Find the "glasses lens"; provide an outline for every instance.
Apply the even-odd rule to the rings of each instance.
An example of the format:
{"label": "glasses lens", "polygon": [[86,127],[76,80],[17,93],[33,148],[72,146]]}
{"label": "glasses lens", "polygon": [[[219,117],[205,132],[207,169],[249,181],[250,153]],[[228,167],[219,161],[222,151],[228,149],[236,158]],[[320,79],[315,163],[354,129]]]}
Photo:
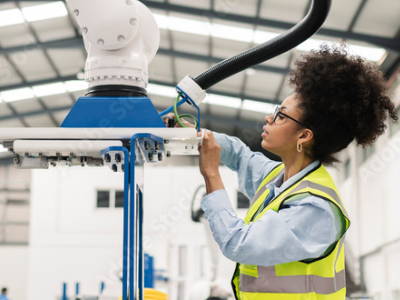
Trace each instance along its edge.
{"label": "glasses lens", "polygon": [[280,110],[280,106],[277,106],[275,109],[273,117],[273,119],[272,123],[274,123],[276,121],[278,114]]}

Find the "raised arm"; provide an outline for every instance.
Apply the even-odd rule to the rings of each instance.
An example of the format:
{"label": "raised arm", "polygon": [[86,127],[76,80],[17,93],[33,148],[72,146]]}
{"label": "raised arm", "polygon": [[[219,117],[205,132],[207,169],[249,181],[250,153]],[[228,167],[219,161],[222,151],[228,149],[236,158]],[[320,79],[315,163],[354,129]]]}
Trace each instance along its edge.
{"label": "raised arm", "polygon": [[220,161],[230,169],[238,173],[239,187],[240,191],[250,199],[253,198],[258,187],[267,174],[280,163],[269,159],[261,153],[252,151],[238,138],[219,133],[214,133],[214,136],[217,142],[221,147],[221,154]]}

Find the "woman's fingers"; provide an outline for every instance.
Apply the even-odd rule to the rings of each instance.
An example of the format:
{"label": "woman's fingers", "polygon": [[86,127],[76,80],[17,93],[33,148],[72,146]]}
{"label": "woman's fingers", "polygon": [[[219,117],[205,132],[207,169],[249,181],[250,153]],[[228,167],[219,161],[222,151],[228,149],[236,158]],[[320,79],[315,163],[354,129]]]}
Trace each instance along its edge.
{"label": "woman's fingers", "polygon": [[175,115],[173,113],[169,113],[167,114],[163,117],[163,121],[166,126],[169,127],[169,121],[170,119],[174,120],[175,119]]}
{"label": "woman's fingers", "polygon": [[[175,121],[175,114],[173,113],[169,113],[163,117],[163,121],[166,126],[169,127],[169,120],[171,120],[171,119]],[[191,128],[195,128],[195,126],[189,122],[182,118],[180,118],[180,121],[187,127]],[[182,126],[179,122],[175,122],[175,126],[173,127],[182,127]]]}
{"label": "woman's fingers", "polygon": [[200,171],[203,176],[210,176],[214,175],[218,173],[220,159],[221,149],[220,145],[217,142],[212,132],[204,132],[203,145],[199,148],[200,156]]}

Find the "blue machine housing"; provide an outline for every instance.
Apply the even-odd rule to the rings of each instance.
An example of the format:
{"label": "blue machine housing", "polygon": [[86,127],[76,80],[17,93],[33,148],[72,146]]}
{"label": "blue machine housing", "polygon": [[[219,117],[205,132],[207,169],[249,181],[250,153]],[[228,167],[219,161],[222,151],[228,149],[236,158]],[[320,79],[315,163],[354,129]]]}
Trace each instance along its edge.
{"label": "blue machine housing", "polygon": [[77,101],[65,119],[60,127],[69,128],[155,128],[166,127],[151,101],[148,97],[80,97]]}

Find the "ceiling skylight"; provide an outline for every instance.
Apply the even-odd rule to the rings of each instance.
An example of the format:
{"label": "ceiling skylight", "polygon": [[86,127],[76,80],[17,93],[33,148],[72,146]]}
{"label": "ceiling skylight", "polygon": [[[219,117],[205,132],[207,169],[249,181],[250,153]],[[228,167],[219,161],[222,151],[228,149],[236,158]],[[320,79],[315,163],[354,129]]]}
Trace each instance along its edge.
{"label": "ceiling skylight", "polygon": [[0,27],[2,27],[19,24],[26,22],[21,12],[17,7],[16,9],[12,9],[1,11],[0,12]]}
{"label": "ceiling skylight", "polygon": [[244,100],[242,105],[242,109],[245,110],[257,112],[265,114],[271,114],[274,112],[276,105],[269,103],[265,103],[258,101],[248,100]]}
{"label": "ceiling skylight", "polygon": [[[154,14],[156,20],[158,25],[161,29],[168,29],[179,32],[183,32],[197,35],[208,36],[212,36],[218,38],[248,43],[252,42],[256,44],[261,44],[270,40],[278,36],[279,33],[262,30],[254,30],[246,28],[215,23],[216,22],[211,23],[207,21],[191,20],[186,18],[176,17],[158,14]],[[358,46],[353,44],[346,43],[354,54],[358,55],[365,58],[370,61],[379,62],[387,50],[376,47]],[[324,43],[330,44],[334,43],[332,41],[317,39],[309,39],[295,48],[299,51],[309,52],[311,49],[318,50],[320,45]]]}
{"label": "ceiling skylight", "polygon": [[17,8],[0,11],[0,27],[15,25],[24,23],[26,21],[31,22],[62,17],[68,15],[68,12],[63,2],[58,1],[55,2],[25,7],[22,7],[21,10]]}
{"label": "ceiling skylight", "polygon": [[10,102],[28,99],[35,98],[35,96],[31,88],[20,88],[22,89],[18,89],[6,91],[0,93],[1,97],[2,98],[4,102]]}
{"label": "ceiling skylight", "polygon": [[59,1],[45,4],[24,7],[21,9],[26,21],[31,22],[49,19],[57,18],[67,16],[68,12],[63,2]]}
{"label": "ceiling skylight", "polygon": [[168,97],[172,98],[176,98],[178,94],[177,95],[176,89],[172,87],[154,84],[149,84],[147,88],[148,93],[150,94]]}
{"label": "ceiling skylight", "polygon": [[[278,33],[261,30],[254,30],[237,26],[223,25],[216,22],[211,23],[207,21],[193,20],[186,18],[157,14],[153,14],[156,20],[158,25],[161,29],[169,29],[174,31],[206,36],[212,36],[218,38],[248,43],[252,42],[256,44],[261,44],[279,35]],[[0,11],[0,27],[20,24],[26,21],[31,22],[62,17],[66,16],[68,12],[62,1],[55,2],[25,7],[20,10],[18,8]],[[353,53],[374,62],[380,61],[386,52],[384,48],[361,46],[351,44],[347,44]],[[322,43],[331,43],[333,42],[317,39],[310,39],[295,48],[298,50],[307,52],[313,49],[317,50]]]}
{"label": "ceiling skylight", "polygon": [[73,81],[69,81],[65,82],[65,86],[68,92],[74,92],[86,90],[89,86],[89,84],[83,80],[71,80]]}
{"label": "ceiling skylight", "polygon": [[35,86],[32,88],[36,97],[42,97],[60,94],[66,93],[66,88],[64,84],[64,83],[59,82],[61,83],[57,83],[49,84],[45,85]]}
{"label": "ceiling skylight", "polygon": [[[372,47],[362,46],[351,44],[346,43],[349,49],[351,54],[360,56],[368,60],[373,62],[377,62],[381,60],[381,58],[385,55],[386,51],[385,49],[376,47]],[[317,39],[309,39],[301,44],[296,48],[300,51],[308,52],[312,50],[315,50],[319,49],[319,46],[324,43],[331,46],[339,43],[336,42],[328,41]]]}
{"label": "ceiling skylight", "polygon": [[240,108],[242,103],[241,99],[237,98],[230,97],[217,95],[213,94],[207,94],[207,96],[203,103],[207,103],[213,105],[221,106],[239,109]]}

